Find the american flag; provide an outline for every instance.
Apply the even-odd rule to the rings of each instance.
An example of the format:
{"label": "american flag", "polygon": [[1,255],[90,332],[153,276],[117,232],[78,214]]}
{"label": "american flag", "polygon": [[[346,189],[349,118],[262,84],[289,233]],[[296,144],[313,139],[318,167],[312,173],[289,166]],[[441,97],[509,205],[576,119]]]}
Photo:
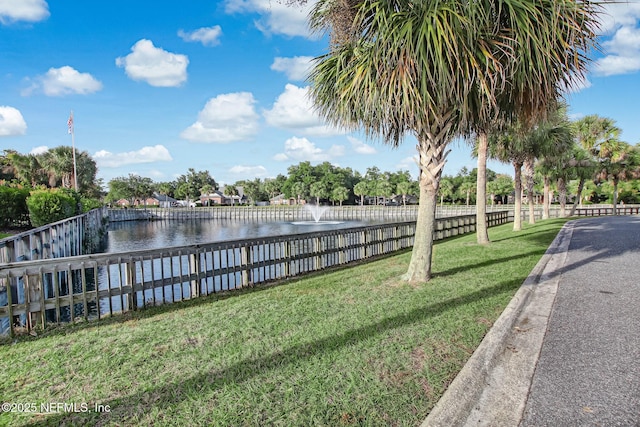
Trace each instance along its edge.
{"label": "american flag", "polygon": [[73,125],[74,127],[73,118],[73,112],[71,112],[68,121],[68,133],[71,134],[73,133]]}

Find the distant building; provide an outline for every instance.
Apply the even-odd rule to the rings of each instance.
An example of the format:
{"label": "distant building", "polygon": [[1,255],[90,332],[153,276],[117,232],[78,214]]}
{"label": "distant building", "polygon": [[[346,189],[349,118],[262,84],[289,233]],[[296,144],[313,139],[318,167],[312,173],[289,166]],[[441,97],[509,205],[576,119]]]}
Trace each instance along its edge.
{"label": "distant building", "polygon": [[[270,199],[270,201],[269,201],[271,205],[297,205],[298,203],[296,198],[292,197],[288,198],[283,194],[280,194]],[[300,204],[304,204],[304,199],[303,201],[302,199]]]}
{"label": "distant building", "polygon": [[202,204],[202,206],[223,205],[240,205],[246,203],[246,197],[240,187],[238,187],[238,195],[226,195],[223,191],[217,190],[213,192],[206,194],[202,194],[200,197],[200,201]]}

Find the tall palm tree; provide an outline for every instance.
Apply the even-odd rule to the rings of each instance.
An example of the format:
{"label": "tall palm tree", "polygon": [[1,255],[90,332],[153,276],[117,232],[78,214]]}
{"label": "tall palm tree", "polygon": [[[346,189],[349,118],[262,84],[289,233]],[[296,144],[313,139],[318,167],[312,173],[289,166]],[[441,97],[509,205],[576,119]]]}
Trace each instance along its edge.
{"label": "tall palm tree", "polygon": [[47,152],[43,154],[43,163],[48,171],[49,179],[49,185],[52,187],[72,188],[74,180],[73,157],[72,147],[64,146],[60,146],[51,149]]}
{"label": "tall palm tree", "polygon": [[601,181],[612,180],[613,186],[613,193],[612,198],[614,215],[617,215],[618,185],[620,181],[624,181],[640,177],[640,148],[637,146],[632,146],[624,142],[610,140],[601,147],[600,155],[603,159],[601,165],[601,169],[598,175]]}
{"label": "tall palm tree", "polygon": [[20,182],[33,188],[42,183],[43,174],[44,174],[43,168],[39,160],[38,156],[31,154],[23,155],[14,150],[5,150],[5,154],[6,152],[4,171],[12,175]]}
{"label": "tall palm tree", "polygon": [[463,181],[458,189],[464,194],[465,198],[466,206],[469,206],[471,193],[476,189],[476,186],[474,182],[470,181]]}
{"label": "tall palm tree", "polygon": [[445,177],[441,179],[439,188],[440,202],[441,207],[443,206],[444,198],[447,197],[452,196],[454,191],[454,185],[453,181],[449,178]]}
{"label": "tall palm tree", "polygon": [[598,165],[596,175],[600,181],[612,180],[614,185],[613,196],[613,204],[614,214],[616,213],[617,197],[617,184],[635,173],[636,154],[633,148],[619,139],[621,131],[616,125],[614,120],[596,115],[589,115],[575,122],[577,138],[580,144],[591,153]]}
{"label": "tall palm tree", "polygon": [[568,159],[567,155],[571,153],[571,149],[574,143],[573,128],[567,116],[567,110],[565,105],[559,104],[557,108],[549,113],[546,119],[539,124],[532,133],[533,138],[530,155],[525,162],[525,173],[529,211],[529,223],[535,223],[534,210],[534,163],[536,159],[543,159],[552,164],[558,169],[556,179],[563,180],[560,182],[567,184],[569,177],[560,173],[567,170],[564,160]]}
{"label": "tall palm tree", "polygon": [[572,150],[572,158],[568,165],[569,170],[573,178],[575,178],[579,180],[573,205],[568,216],[574,216],[577,207],[581,202],[582,198],[582,194],[585,184],[588,180],[593,178],[596,171],[597,164],[589,152],[582,147],[576,144]]}
{"label": "tall palm tree", "polygon": [[393,146],[399,145],[408,132],[416,136],[420,170],[420,198],[414,248],[405,280],[428,281],[431,277],[431,261],[437,192],[450,141],[455,137],[487,132],[505,112],[530,117],[543,110],[551,99],[555,99],[562,84],[569,85],[583,73],[587,60],[585,53],[594,43],[595,12],[592,3],[573,0],[515,0],[506,5],[499,1],[473,2],[450,0],[417,2],[405,0],[319,0],[311,14],[311,27],[319,31],[329,31],[331,37],[329,53],[317,59],[310,76],[312,96],[319,112],[330,122],[340,127],[353,130],[361,128],[370,136],[380,137]]}
{"label": "tall palm tree", "polygon": [[550,170],[561,168],[556,163],[570,148],[573,143],[572,129],[566,115],[566,108],[556,105],[556,108],[549,112],[546,118],[540,121],[534,126],[518,121],[505,128],[499,133],[492,134],[492,151],[491,156],[503,162],[510,162],[514,165],[515,183],[515,198],[514,231],[521,231],[522,187],[522,168],[527,165],[525,176],[527,195],[529,206],[529,223],[535,222],[533,208],[534,199],[533,188],[533,166],[536,158],[545,158]]}

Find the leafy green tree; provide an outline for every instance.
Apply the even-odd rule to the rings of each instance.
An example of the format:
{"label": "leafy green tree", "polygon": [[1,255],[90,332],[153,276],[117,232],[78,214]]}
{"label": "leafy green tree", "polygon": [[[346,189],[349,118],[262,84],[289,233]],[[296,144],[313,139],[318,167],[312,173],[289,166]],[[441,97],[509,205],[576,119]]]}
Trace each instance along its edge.
{"label": "leafy green tree", "polygon": [[258,177],[253,180],[240,181],[238,185],[243,187],[245,195],[250,199],[251,203],[255,205],[259,201],[268,200],[268,197],[264,191],[262,182]]}
{"label": "leafy green tree", "polygon": [[[264,191],[266,192],[270,199],[282,193],[282,188],[284,180],[275,178],[277,179],[264,179]],[[284,178],[281,174],[280,176]]]}
{"label": "leafy green tree", "polygon": [[332,189],[330,198],[334,203],[335,205],[335,202],[339,202],[340,206],[341,206],[344,201],[348,199],[349,195],[349,191],[346,187],[340,186],[339,186]]}
{"label": "leafy green tree", "polygon": [[120,199],[127,199],[131,205],[135,205],[137,201],[143,201],[146,205],[146,199],[152,196],[154,186],[153,182],[150,178],[144,177],[134,174],[129,174],[129,177],[117,177],[108,182],[109,192],[107,196],[107,201],[114,202]]}
{"label": "leafy green tree", "polygon": [[359,197],[360,197],[360,205],[363,206],[364,204],[364,197],[368,195],[369,195],[369,186],[367,182],[368,181],[362,181],[358,182],[354,187],[354,194]]}
{"label": "leafy green tree", "polygon": [[198,198],[201,194],[201,189],[207,184],[211,186],[214,190],[218,190],[218,185],[208,171],[196,171],[192,168],[189,168],[187,174],[180,175],[176,180],[176,187],[175,194],[177,198],[181,198],[186,200],[189,202]]}
{"label": "leafy green tree", "polygon": [[310,185],[310,195],[316,198],[316,204],[319,205],[321,198],[329,198],[329,190],[327,186],[324,182],[315,182]]}
{"label": "leafy green tree", "polygon": [[378,179],[375,183],[375,195],[383,198],[383,205],[386,205],[387,199],[392,196],[393,192],[393,186],[386,177],[382,176],[382,177]]}
{"label": "leafy green tree", "polygon": [[301,199],[307,200],[306,199],[308,195],[308,187],[304,182],[300,181],[293,183],[291,187],[291,193],[296,197],[298,205],[299,203],[300,205]]}
{"label": "leafy green tree", "polygon": [[505,199],[513,192],[514,188],[514,181],[512,177],[504,174],[496,175],[496,178],[488,183],[488,190],[489,188],[493,199],[497,196],[500,196],[504,203],[506,203]]}

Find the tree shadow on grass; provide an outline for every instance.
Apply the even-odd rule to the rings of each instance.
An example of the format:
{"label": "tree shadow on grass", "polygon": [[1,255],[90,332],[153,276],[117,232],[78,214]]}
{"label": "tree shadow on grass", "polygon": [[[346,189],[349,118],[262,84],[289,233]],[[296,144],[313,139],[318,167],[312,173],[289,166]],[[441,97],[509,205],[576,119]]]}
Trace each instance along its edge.
{"label": "tree shadow on grass", "polygon": [[285,365],[296,363],[358,343],[397,328],[423,321],[459,307],[514,290],[521,284],[522,280],[518,278],[504,281],[495,285],[437,303],[429,304],[405,313],[382,319],[365,326],[307,343],[302,343],[268,355],[245,359],[220,370],[208,371],[186,378],[179,378],[174,381],[143,391],[136,391],[129,395],[100,403],[111,408],[111,413],[95,414],[90,413],[70,414],[57,414],[35,421],[32,425],[42,426],[49,425],[89,425],[100,415],[100,423],[125,423],[131,413],[142,408],[146,411],[157,410],[162,412],[182,402],[184,396],[199,393],[206,394],[230,384],[242,383],[260,374],[277,369]]}

